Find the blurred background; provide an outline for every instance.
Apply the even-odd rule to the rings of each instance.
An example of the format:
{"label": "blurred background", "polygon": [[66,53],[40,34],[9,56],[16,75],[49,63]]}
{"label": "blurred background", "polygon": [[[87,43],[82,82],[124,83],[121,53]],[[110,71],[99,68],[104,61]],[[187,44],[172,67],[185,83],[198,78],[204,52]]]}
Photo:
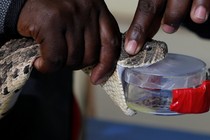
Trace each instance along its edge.
{"label": "blurred background", "polygon": [[[210,140],[210,112],[208,113],[193,115],[186,115],[172,116],[168,117],[151,115],[142,113],[139,113],[135,116],[131,117],[125,116],[122,112],[108,97],[100,86],[94,86],[90,84],[87,75],[80,71],[75,71],[75,75],[74,78],[75,82],[74,86],[75,94],[77,98],[84,117],[84,123],[83,131],[81,137],[82,140],[103,140],[107,139],[112,140],[116,139],[127,140],[150,140],[159,139],[164,140],[168,139],[173,140],[184,140],[188,139],[193,140]],[[153,39],[162,40],[168,44],[169,52],[183,54],[193,56],[199,58],[205,62],[209,68],[210,64],[210,40],[205,40],[200,38],[194,34],[184,28],[180,28],[176,33],[172,34],[167,34],[160,30]],[[134,14],[137,4],[137,0],[127,1],[129,0],[122,0],[118,1],[110,0],[105,0],[110,10],[118,21],[121,31],[124,32],[128,29]]]}

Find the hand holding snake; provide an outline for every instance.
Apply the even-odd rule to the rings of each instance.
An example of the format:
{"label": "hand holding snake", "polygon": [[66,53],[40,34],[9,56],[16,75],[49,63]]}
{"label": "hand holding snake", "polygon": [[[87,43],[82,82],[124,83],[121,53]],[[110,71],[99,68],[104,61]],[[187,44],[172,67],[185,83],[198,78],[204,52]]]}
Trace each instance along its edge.
{"label": "hand holding snake", "polygon": [[117,22],[109,11],[104,1],[102,0],[38,0],[27,0],[20,14],[17,26],[19,33],[23,36],[33,38],[40,46],[42,56],[35,60],[34,67],[39,71],[44,73],[57,71],[66,66],[70,67],[73,70],[80,69],[90,65],[96,64],[93,70],[91,77],[92,84],[100,83],[103,78],[112,73],[116,64],[120,52],[121,36]]}
{"label": "hand holding snake", "polygon": [[210,1],[208,0],[138,0],[138,5],[132,22],[127,32],[125,44],[125,48],[128,53],[130,54],[134,54],[139,51],[141,47],[144,43],[147,38],[153,38],[154,35],[158,32],[161,27],[164,32],[165,32],[170,34],[176,32],[183,23],[191,23],[195,25],[204,23],[208,20],[210,11]]}

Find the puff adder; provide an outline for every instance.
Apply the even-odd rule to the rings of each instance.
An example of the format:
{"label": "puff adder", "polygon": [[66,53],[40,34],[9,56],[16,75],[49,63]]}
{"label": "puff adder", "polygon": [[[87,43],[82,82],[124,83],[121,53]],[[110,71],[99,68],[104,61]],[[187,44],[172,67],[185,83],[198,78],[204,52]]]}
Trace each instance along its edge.
{"label": "puff adder", "polygon": [[[33,68],[33,63],[36,58],[40,55],[39,49],[39,45],[31,39],[21,38],[23,39],[17,39],[11,40],[5,43],[0,49],[0,109],[0,118],[6,115],[9,110],[13,107],[18,99],[18,97],[22,88],[28,79]],[[126,103],[126,97],[123,89],[123,85],[121,75],[119,71],[119,67],[130,68],[147,66],[162,60],[167,53],[167,47],[166,43],[160,41],[152,40],[146,42],[142,49],[137,55],[133,56],[129,56],[124,50],[124,34],[122,34],[122,45],[121,54],[117,63],[116,68],[113,74],[109,77],[107,77],[107,81],[101,84],[102,87],[108,95],[113,101],[125,114],[130,116],[135,114],[135,110],[129,108]],[[84,68],[83,71],[88,74],[91,74],[91,67],[87,68]]]}

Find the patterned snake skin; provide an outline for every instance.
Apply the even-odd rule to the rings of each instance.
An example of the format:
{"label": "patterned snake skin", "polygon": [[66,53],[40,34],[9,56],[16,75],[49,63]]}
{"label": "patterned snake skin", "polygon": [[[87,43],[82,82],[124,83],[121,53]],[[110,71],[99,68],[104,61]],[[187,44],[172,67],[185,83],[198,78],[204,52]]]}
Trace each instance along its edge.
{"label": "patterned snake skin", "polygon": [[[6,115],[8,111],[12,108],[17,100],[21,90],[27,80],[30,76],[31,71],[33,67],[33,63],[35,59],[40,55],[39,48],[39,44],[36,44],[32,39],[21,38],[23,39],[16,39],[5,43],[0,49],[0,109],[0,118]],[[123,48],[124,40],[124,35],[122,35],[122,48],[121,55],[119,59],[117,64],[116,69],[113,74],[109,77],[107,77],[107,81],[101,84],[102,87],[117,106],[119,106],[125,114],[130,116],[135,114],[135,110],[129,108],[126,103],[125,95],[123,90],[123,86],[119,70],[118,71],[119,67],[133,68],[134,67],[140,67],[153,64],[163,59],[167,53],[167,45],[163,42],[153,40],[146,42],[143,48],[138,54],[134,56],[130,56],[126,54]],[[89,74],[91,73],[91,67],[83,69],[83,71]]]}

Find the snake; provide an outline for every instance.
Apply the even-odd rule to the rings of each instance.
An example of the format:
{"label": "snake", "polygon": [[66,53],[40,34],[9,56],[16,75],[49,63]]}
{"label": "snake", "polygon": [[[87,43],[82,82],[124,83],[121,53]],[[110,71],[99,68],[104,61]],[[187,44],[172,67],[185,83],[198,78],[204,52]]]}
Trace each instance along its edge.
{"label": "snake", "polygon": [[[29,78],[33,67],[33,63],[36,58],[40,56],[40,44],[37,44],[33,39],[27,38],[22,38],[18,39],[12,39],[7,42],[0,47],[0,108],[0,119],[4,117],[15,105],[21,92],[22,88],[25,84]],[[125,50],[124,51],[125,34],[122,34],[121,53],[115,69],[112,75],[106,78],[106,81],[100,84],[105,91],[105,92],[111,99],[122,111],[126,115],[131,116],[136,114],[136,110],[129,108],[126,102],[126,95],[124,89],[124,83],[122,79],[123,71],[120,69],[129,68],[134,68],[148,66],[158,62],[164,59],[168,51],[167,49],[167,45],[165,42],[152,39],[148,40],[141,49],[138,54],[132,56],[127,54]],[[91,75],[92,66],[88,66],[90,67],[83,68],[82,71],[89,75]]]}

